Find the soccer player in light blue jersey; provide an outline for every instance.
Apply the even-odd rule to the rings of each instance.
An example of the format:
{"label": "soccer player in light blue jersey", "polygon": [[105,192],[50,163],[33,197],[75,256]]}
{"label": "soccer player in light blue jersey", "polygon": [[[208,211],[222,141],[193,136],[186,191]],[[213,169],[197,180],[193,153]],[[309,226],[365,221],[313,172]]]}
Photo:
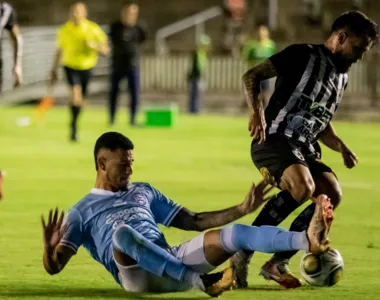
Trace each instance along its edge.
{"label": "soccer player in light blue jersey", "polygon": [[276,227],[266,226],[258,227],[235,224],[204,233],[175,247],[171,247],[158,227],[159,224],[184,230],[202,231],[228,224],[255,210],[265,202],[269,189],[264,182],[252,186],[241,204],[219,211],[195,213],[173,202],[149,184],[144,182],[129,182],[132,174],[134,144],[126,137],[117,132],[108,132],[99,137],[95,145],[94,155],[97,174],[95,186],[85,197],[72,207],[65,220],[63,212],[50,210],[47,222],[42,216],[44,240],[43,264],[47,272],[52,275],[60,273],[80,246],[84,246],[93,258],[104,266],[112,275],[117,283],[127,291],[140,292],[177,292],[192,289],[199,289],[212,296],[217,296],[231,288],[234,282],[234,269],[230,267],[222,272],[208,274],[240,250],[252,250],[270,253],[293,250],[300,250],[321,253],[328,249],[329,243],[327,236],[333,217],[331,203],[326,196],[319,196],[311,225],[307,232],[289,232]]}

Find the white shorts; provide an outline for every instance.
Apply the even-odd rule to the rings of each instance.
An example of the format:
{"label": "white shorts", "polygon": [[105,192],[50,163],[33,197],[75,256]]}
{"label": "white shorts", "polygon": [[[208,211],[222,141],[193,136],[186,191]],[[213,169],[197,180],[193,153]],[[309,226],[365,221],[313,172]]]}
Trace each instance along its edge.
{"label": "white shorts", "polygon": [[[142,269],[137,265],[125,267],[119,264],[114,260],[119,270],[119,277],[121,284],[126,291],[133,292],[152,292],[159,293],[187,291],[192,288],[186,283],[182,283],[167,277],[160,277]],[[201,274],[206,274],[217,268],[207,262],[204,253],[204,233],[196,237],[177,246],[171,248],[174,256],[186,265],[187,265],[195,271]]]}

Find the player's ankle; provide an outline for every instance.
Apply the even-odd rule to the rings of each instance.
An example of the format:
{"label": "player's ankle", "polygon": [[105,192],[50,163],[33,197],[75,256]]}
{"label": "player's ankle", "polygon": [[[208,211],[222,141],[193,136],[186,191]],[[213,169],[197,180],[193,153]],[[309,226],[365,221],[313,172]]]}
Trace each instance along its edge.
{"label": "player's ankle", "polygon": [[289,259],[287,258],[282,257],[281,255],[276,254],[272,256],[269,261],[270,262],[273,264],[277,265],[282,264],[289,264]]}

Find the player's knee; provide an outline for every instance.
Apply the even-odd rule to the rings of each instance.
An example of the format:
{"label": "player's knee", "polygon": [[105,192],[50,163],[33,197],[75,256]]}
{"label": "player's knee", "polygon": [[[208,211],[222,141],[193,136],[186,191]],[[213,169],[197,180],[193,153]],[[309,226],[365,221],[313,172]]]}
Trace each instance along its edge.
{"label": "player's knee", "polygon": [[72,104],[78,106],[82,104],[83,100],[82,94],[82,90],[80,86],[74,85],[72,88]]}
{"label": "player's knee", "polygon": [[294,185],[290,191],[291,194],[295,200],[301,204],[305,202],[311,198],[315,190],[315,186],[314,182],[312,178],[304,178],[304,179],[298,182]]}
{"label": "player's knee", "polygon": [[132,244],[135,238],[131,228],[130,227],[126,225],[127,226],[121,226],[116,229],[113,234],[113,246],[117,248],[119,250],[127,254],[129,254],[128,247],[125,247]]}

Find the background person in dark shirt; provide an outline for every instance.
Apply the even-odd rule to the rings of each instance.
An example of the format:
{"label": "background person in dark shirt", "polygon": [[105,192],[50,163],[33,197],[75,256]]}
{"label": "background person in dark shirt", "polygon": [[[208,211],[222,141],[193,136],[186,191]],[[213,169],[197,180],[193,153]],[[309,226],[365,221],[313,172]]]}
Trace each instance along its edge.
{"label": "background person in dark shirt", "polygon": [[201,104],[202,90],[204,90],[205,82],[205,75],[207,64],[207,54],[209,50],[211,41],[207,35],[202,35],[195,50],[192,53],[189,74],[188,73],[189,93],[189,104],[188,109],[189,113],[194,114],[198,114],[201,109]]}
{"label": "background person in dark shirt", "polygon": [[117,105],[117,100],[119,92],[119,86],[121,81],[126,78],[128,82],[130,99],[130,124],[135,126],[135,121],[139,100],[139,45],[146,40],[145,30],[139,25],[137,23],[139,8],[137,4],[126,4],[121,11],[121,20],[112,24],[110,30],[110,40],[112,45],[111,72],[111,83],[109,101],[110,124],[114,125]]}
{"label": "background person in dark shirt", "polygon": [[12,6],[8,3],[0,0],[0,91],[1,93],[2,85],[3,74],[2,65],[2,51],[1,42],[4,29],[9,31],[13,49],[13,66],[12,70],[13,74],[13,87],[18,87],[22,82],[22,38],[16,16],[16,12]]}

